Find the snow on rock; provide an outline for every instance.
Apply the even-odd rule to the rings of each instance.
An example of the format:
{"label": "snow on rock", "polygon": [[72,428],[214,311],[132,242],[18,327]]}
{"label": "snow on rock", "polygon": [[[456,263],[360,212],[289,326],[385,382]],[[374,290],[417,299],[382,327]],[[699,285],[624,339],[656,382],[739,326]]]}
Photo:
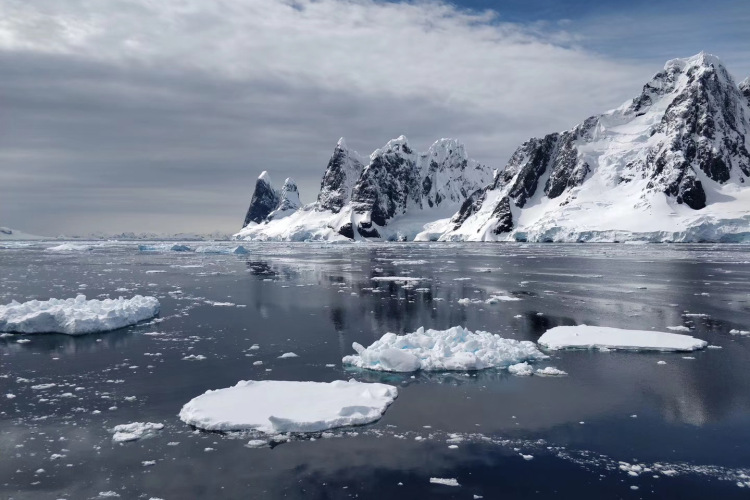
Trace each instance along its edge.
{"label": "snow on rock", "polygon": [[546,331],[538,340],[540,346],[554,350],[568,348],[599,349],[645,350],[658,351],[692,351],[706,347],[707,342],[687,335],[653,331],[628,330],[616,328],[580,325],[578,326],[559,326]]}
{"label": "snow on rock", "polygon": [[357,354],[343,357],[343,363],[365,369],[396,372],[411,372],[419,370],[441,371],[446,370],[478,370],[492,367],[503,368],[529,360],[542,359],[548,357],[538,350],[533,342],[508,339],[483,331],[472,332],[459,326],[444,330],[426,330],[422,327],[415,332],[400,336],[393,333],[387,333],[367,348],[353,342],[353,347]]}
{"label": "snow on rock", "polygon": [[47,301],[34,300],[22,303],[13,301],[9,304],[0,306],[0,331],[19,333],[62,333],[72,335],[109,331],[132,325],[158,315],[160,303],[155,297],[137,295],[130,299],[125,298],[97,300],[86,300],[86,295],[79,295],[75,298],[65,299],[51,299]]}
{"label": "snow on rock", "polygon": [[133,423],[117,425],[112,429],[114,442],[125,442],[148,438],[155,436],[158,432],[164,428],[164,425],[160,423],[155,423],[133,422]]}
{"label": "snow on rock", "polygon": [[378,420],[398,395],[397,388],[386,384],[339,380],[328,383],[266,380],[262,381],[241,381],[232,387],[208,391],[185,404],[178,415],[183,422],[201,429],[213,431],[230,431],[253,430],[268,434],[283,432],[316,432],[337,427],[367,424]]}

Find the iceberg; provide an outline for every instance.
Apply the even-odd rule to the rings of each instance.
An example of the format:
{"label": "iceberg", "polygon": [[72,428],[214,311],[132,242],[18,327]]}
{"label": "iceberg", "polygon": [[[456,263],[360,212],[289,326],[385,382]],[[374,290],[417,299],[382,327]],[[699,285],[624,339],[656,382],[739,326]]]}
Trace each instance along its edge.
{"label": "iceberg", "polygon": [[21,303],[14,301],[6,305],[0,305],[0,332],[25,333],[60,333],[75,335],[108,331],[126,327],[158,315],[160,305],[158,300],[154,297],[137,295],[130,299],[125,298],[97,300],[86,300],[86,295],[79,295],[75,298],[65,299],[52,299],[45,301],[34,300]]}
{"label": "iceberg", "polygon": [[195,253],[214,254],[233,254],[242,255],[250,253],[247,249],[240,245],[235,247],[221,246],[200,246],[195,249]]}
{"label": "iceberg", "polygon": [[208,391],[185,404],[179,414],[179,418],[187,424],[209,431],[241,431],[252,430],[267,434],[274,434],[282,432],[316,432],[338,427],[368,424],[378,420],[398,395],[397,388],[386,384],[339,380],[328,383],[296,381],[267,381],[241,381],[232,387]]}
{"label": "iceberg", "polygon": [[662,351],[693,351],[707,347],[707,342],[687,335],[654,331],[629,330],[616,328],[580,325],[578,326],[559,326],[546,331],[538,340],[539,345],[548,349],[555,350],[568,348],[591,349],[603,349]]}
{"label": "iceberg", "polygon": [[480,331],[472,332],[460,326],[456,326],[446,330],[425,330],[422,326],[415,332],[400,336],[393,333],[388,333],[366,348],[355,342],[353,347],[357,354],[343,357],[343,363],[356,367],[380,371],[401,372],[411,372],[419,370],[438,371],[465,370],[477,370],[494,367],[505,368],[522,362],[543,359],[548,357],[536,348],[533,342],[502,338],[498,335]]}
{"label": "iceberg", "polygon": [[132,422],[134,423],[117,425],[112,429],[114,442],[125,442],[148,438],[155,436],[160,431],[164,428],[164,425],[160,423],[154,423]]}

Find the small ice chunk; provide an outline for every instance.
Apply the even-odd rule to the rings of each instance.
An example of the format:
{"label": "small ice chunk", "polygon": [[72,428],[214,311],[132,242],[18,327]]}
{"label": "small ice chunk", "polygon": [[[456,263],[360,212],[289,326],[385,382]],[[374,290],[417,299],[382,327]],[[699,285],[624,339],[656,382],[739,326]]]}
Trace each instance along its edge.
{"label": "small ice chunk", "polygon": [[650,331],[628,330],[616,328],[580,325],[578,326],[559,326],[548,330],[537,340],[540,346],[550,349],[577,348],[600,349],[646,350],[665,351],[691,351],[704,348],[708,342],[687,335]]}
{"label": "small ice chunk", "polygon": [[183,422],[205,430],[222,431],[255,430],[268,434],[284,432],[315,432],[336,427],[367,424],[378,420],[397,396],[397,388],[390,385],[339,380],[329,383],[285,381],[241,381],[232,387],[207,392],[193,399],[183,406],[179,416]]}
{"label": "small ice chunk", "polygon": [[293,352],[287,352],[278,357],[280,358],[278,359],[294,358],[299,357],[298,355]]}
{"label": "small ice chunk", "polygon": [[508,367],[508,371],[512,374],[518,376],[529,376],[533,374],[533,368],[526,361],[521,363],[513,364]]}
{"label": "small ice chunk", "polygon": [[157,432],[163,429],[164,425],[160,423],[155,423],[133,422],[133,423],[117,425],[111,430],[114,432],[113,439],[114,442],[125,442],[149,438],[155,436]]}
{"label": "small ice chunk", "polygon": [[546,368],[536,370],[535,374],[541,376],[566,376],[569,374],[564,371],[554,367],[544,367]]}
{"label": "small ice chunk", "polygon": [[448,486],[459,487],[460,485],[456,478],[445,478],[431,477],[429,480],[430,483]]}

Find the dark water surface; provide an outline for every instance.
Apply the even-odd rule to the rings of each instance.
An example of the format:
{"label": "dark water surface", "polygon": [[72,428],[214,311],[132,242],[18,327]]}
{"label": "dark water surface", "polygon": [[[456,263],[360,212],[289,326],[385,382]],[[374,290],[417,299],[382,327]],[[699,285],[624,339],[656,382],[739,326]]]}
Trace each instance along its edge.
{"label": "dark water surface", "polygon": [[[750,488],[750,336],[728,333],[732,330],[750,330],[750,245],[664,245],[380,244],[374,245],[246,244],[249,255],[223,255],[186,252],[139,252],[137,243],[98,244],[88,251],[58,252],[44,250],[57,243],[0,246],[0,303],[86,294],[90,298],[155,294],[162,304],[159,320],[112,332],[76,337],[61,335],[10,336],[0,339],[0,499],[94,498],[111,491],[123,498],[475,498],[748,498]],[[422,326],[439,329],[457,325],[532,341],[552,326],[578,324],[667,331],[668,326],[688,325],[694,335],[722,348],[689,353],[555,352],[547,364],[569,372],[569,377],[515,377],[502,370],[410,375],[365,372],[341,367],[341,357],[353,353],[352,342],[368,345],[387,332],[408,333]],[[251,379],[332,381],[351,378],[397,384],[400,396],[377,424],[334,431],[332,437],[295,438],[258,449],[245,446],[251,437],[194,431],[176,417],[183,404],[201,393]],[[154,438],[121,444],[112,442],[112,426],[138,421],[163,423],[166,428]],[[522,299],[515,302],[458,304],[459,298],[486,300],[495,291]],[[372,281],[375,276],[410,276],[424,279],[415,284]],[[457,478],[460,488],[429,483],[430,477]],[[202,361],[182,360],[190,354],[206,356]],[[278,359],[289,350],[300,357]],[[31,388],[49,382],[57,385],[46,389]]]}

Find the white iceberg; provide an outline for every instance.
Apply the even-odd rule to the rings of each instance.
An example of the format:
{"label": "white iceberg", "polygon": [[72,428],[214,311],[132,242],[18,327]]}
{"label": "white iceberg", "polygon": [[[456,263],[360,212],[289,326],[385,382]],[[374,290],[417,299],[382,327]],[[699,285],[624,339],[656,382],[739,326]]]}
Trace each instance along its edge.
{"label": "white iceberg", "polygon": [[492,367],[505,368],[521,362],[546,358],[533,342],[502,338],[498,335],[480,331],[472,332],[459,326],[444,330],[426,330],[421,326],[416,332],[400,336],[393,333],[387,333],[367,348],[357,343],[353,343],[353,347],[357,354],[343,357],[343,363],[361,368],[383,371],[398,372],[411,372],[419,370],[441,371],[456,370],[478,370]]}
{"label": "white iceberg", "polygon": [[56,252],[69,252],[86,251],[90,251],[93,247],[90,245],[70,243],[65,243],[50,247],[45,250]]}
{"label": "white iceberg", "polygon": [[155,436],[158,432],[164,428],[164,425],[160,423],[155,423],[133,422],[134,423],[117,425],[113,429],[113,442],[125,442],[148,438]]}
{"label": "white iceberg", "polygon": [[155,297],[137,295],[130,299],[125,298],[97,300],[86,300],[86,295],[78,295],[75,299],[51,299],[47,301],[34,300],[22,303],[14,301],[6,305],[0,305],[0,332],[28,333],[62,333],[72,335],[109,331],[132,325],[158,315],[160,303]]}
{"label": "white iceberg", "polygon": [[185,404],[179,414],[179,418],[186,423],[205,430],[216,431],[232,431],[253,430],[268,434],[283,432],[316,432],[337,427],[367,424],[378,420],[398,395],[397,388],[386,384],[339,380],[330,383],[287,381],[240,381],[233,387],[208,391]]}
{"label": "white iceberg", "polygon": [[597,349],[642,350],[661,351],[692,351],[706,347],[707,342],[687,335],[653,331],[630,330],[606,327],[581,325],[577,326],[561,326],[550,329],[539,338],[538,343],[543,347],[554,350],[568,348]]}

